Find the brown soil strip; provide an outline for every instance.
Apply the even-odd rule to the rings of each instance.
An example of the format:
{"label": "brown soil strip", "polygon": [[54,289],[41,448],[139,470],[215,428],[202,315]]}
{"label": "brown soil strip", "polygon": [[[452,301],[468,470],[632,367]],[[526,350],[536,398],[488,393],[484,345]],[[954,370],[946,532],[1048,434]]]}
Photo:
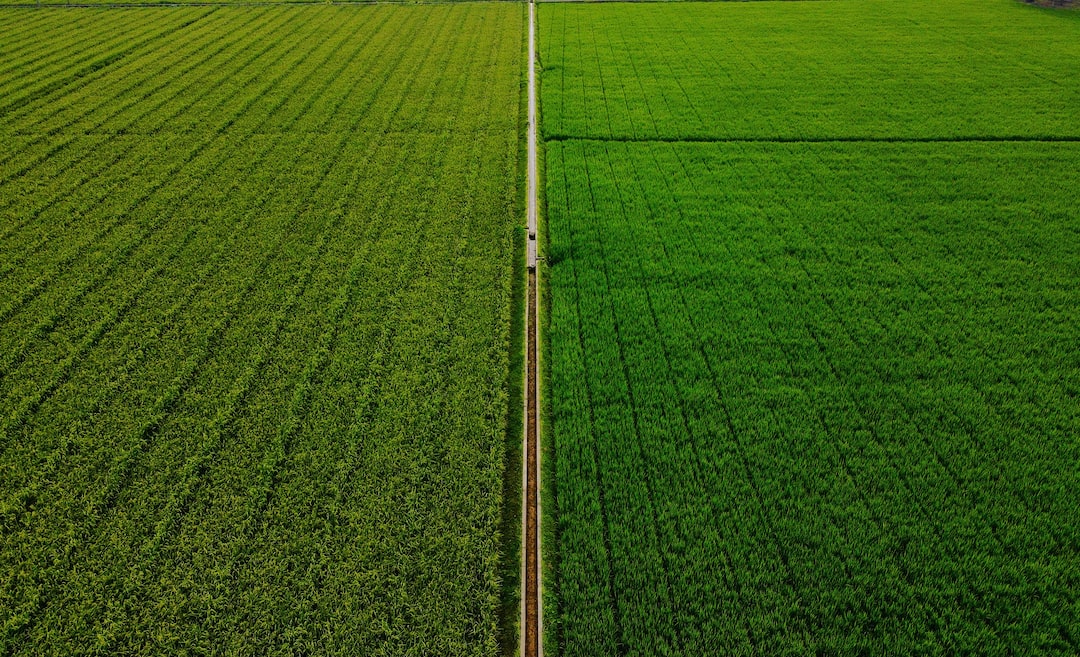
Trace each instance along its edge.
{"label": "brown soil strip", "polygon": [[526,371],[526,418],[523,475],[524,495],[524,541],[522,627],[522,657],[541,657],[543,653],[542,620],[541,562],[539,529],[540,517],[539,483],[540,477],[540,456],[538,402],[538,338],[537,211],[538,191],[536,131],[537,111],[535,61],[535,0],[529,3],[528,70],[528,184],[527,213],[528,235],[527,263],[528,277],[526,331],[527,352]]}
{"label": "brown soil strip", "polygon": [[538,384],[537,359],[537,286],[535,270],[530,270],[528,276],[527,342],[526,425],[526,486],[525,569],[525,598],[524,657],[539,657],[540,610],[538,536],[538,487],[539,483],[538,448],[537,388]]}

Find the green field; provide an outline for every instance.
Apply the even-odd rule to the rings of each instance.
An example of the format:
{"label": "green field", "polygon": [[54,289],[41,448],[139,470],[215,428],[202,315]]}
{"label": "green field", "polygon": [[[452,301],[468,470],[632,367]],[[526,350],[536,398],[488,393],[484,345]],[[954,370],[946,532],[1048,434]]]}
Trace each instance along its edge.
{"label": "green field", "polygon": [[314,5],[363,5],[386,4],[407,6],[416,5],[444,4],[462,2],[521,2],[521,0],[1,0],[0,7],[28,8],[35,7],[53,8],[63,6],[73,9],[92,8],[96,9],[111,8],[169,8],[195,6],[211,6],[216,5],[240,7],[247,7],[263,5],[287,5],[291,6]]}
{"label": "green field", "polygon": [[364,654],[497,655],[507,426],[520,421],[508,391],[513,265],[520,258],[523,7],[506,3],[449,6],[0,11],[0,654]]}
{"label": "green field", "polygon": [[1080,307],[1080,68],[1080,21],[1008,1],[942,1],[543,6],[540,18],[551,298],[550,422],[556,465],[556,582],[548,599],[549,641],[560,655],[1073,655],[1080,651]]}
{"label": "green field", "polygon": [[881,0],[812,2],[688,3],[665,8],[645,4],[543,5],[540,28],[543,75],[543,133],[549,139],[661,140],[894,138],[909,139],[1038,137],[1080,139],[1080,87],[1075,62],[1080,55],[1080,13],[1039,10],[1004,0],[893,1]]}
{"label": "green field", "polygon": [[[1080,13],[1040,10],[1009,0],[828,0],[817,2],[547,4],[539,8],[544,231],[546,451],[546,654],[567,657],[711,655],[1080,655],[1080,60]],[[515,655],[523,281],[525,5],[508,2],[311,6],[253,2],[229,7],[0,8],[0,655]]]}

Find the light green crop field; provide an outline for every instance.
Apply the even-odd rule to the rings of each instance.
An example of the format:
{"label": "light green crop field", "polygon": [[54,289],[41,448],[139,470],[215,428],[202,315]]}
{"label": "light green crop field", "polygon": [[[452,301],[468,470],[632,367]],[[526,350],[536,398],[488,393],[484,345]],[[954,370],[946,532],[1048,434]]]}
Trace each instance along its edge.
{"label": "light green crop field", "polygon": [[298,6],[305,5],[393,4],[397,5],[442,4],[461,2],[520,2],[520,0],[1,0],[0,7],[52,7],[63,6],[76,9],[87,8],[140,8],[145,7],[168,8],[191,6],[211,6],[216,5],[229,6],[282,5]]}
{"label": "light green crop field", "polygon": [[548,595],[549,642],[560,655],[1075,655],[1080,649],[1080,145],[1079,20],[1009,2],[939,1],[546,6],[540,8],[551,294],[551,430],[555,462],[556,578]]}
{"label": "light green crop field", "polygon": [[473,4],[453,6],[0,11],[0,654],[365,654],[496,655],[507,418],[518,418],[508,399],[512,280],[520,242],[520,110],[524,10],[520,4]]}

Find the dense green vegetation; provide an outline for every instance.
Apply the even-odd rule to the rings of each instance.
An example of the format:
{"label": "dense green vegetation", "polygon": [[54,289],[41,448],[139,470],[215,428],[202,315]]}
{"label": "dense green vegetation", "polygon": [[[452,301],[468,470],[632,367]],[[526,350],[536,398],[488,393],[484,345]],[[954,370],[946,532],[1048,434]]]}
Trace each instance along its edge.
{"label": "dense green vegetation", "polygon": [[[1080,144],[1044,139],[1080,136],[1076,105],[1080,76],[1070,65],[1080,41],[1080,22],[1014,3],[895,2],[544,6],[541,15],[551,279],[551,424],[557,462],[557,608],[548,609],[562,655],[789,654],[1076,654],[1080,648],[1080,349]],[[823,143],[786,143],[775,139],[810,135]]]}
{"label": "dense green vegetation", "polygon": [[505,440],[508,413],[507,376],[513,267],[519,210],[519,118],[523,7],[473,3],[466,6],[0,11],[0,654],[496,654]]}
{"label": "dense green vegetation", "polygon": [[1074,62],[1080,57],[1080,15],[1020,6],[1009,0],[888,1],[830,2],[689,3],[664,9],[647,4],[543,6],[540,34],[544,67],[543,128],[546,138],[709,140],[720,138],[773,139],[1012,137],[1080,138],[1076,109],[1080,104],[1080,79]]}
{"label": "dense green vegetation", "polygon": [[[478,0],[1,0],[0,7],[38,7],[49,8],[61,6],[75,8],[88,8],[101,9],[106,7],[113,8],[144,7],[154,8],[215,5],[230,6],[274,5],[341,5],[386,4],[405,5],[442,4],[460,2],[474,2]],[[517,2],[520,0],[479,0],[485,2]]]}

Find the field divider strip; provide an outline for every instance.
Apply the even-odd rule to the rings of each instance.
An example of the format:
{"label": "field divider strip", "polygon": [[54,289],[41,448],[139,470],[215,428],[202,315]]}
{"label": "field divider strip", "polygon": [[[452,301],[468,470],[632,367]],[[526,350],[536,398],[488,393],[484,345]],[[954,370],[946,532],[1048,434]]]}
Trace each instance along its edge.
{"label": "field divider strip", "polygon": [[535,1],[529,1],[528,71],[527,178],[527,224],[528,228],[526,261],[528,274],[526,319],[525,416],[523,455],[523,557],[522,644],[521,648],[523,657],[539,657],[543,656],[541,525],[540,477],[542,472],[540,458],[538,361],[539,287],[537,241],[538,166],[537,159],[537,122],[535,18]]}
{"label": "field divider strip", "polygon": [[862,143],[1019,143],[1080,143],[1080,135],[967,135],[926,137],[908,136],[884,136],[880,137],[864,136],[782,137],[756,137],[752,136],[734,137],[719,137],[697,136],[674,137],[588,136],[562,135],[549,135],[544,138],[546,142],[567,142],[576,141],[592,143],[611,143],[615,142],[649,144],[671,143],[732,144],[766,143],[799,144]]}

